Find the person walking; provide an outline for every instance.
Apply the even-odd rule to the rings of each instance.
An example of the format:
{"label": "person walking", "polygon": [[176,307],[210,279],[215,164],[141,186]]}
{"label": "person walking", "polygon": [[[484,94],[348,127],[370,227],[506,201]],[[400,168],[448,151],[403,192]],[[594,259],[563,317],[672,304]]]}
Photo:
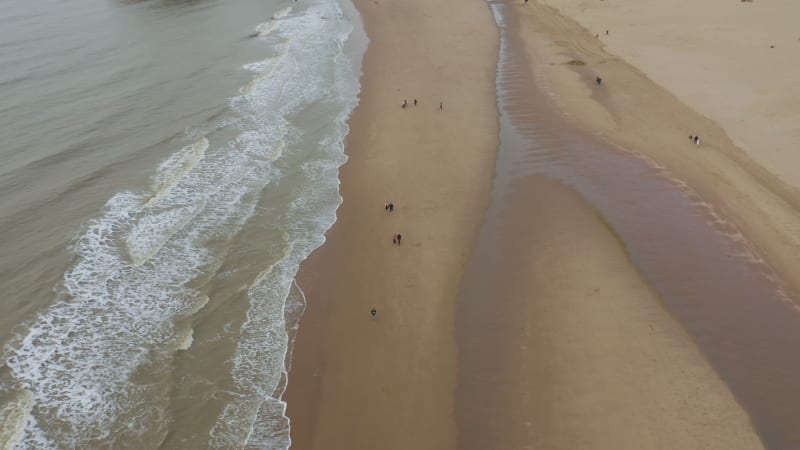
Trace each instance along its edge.
{"label": "person walking", "polygon": [[398,234],[395,232],[392,237],[393,244],[398,244]]}
{"label": "person walking", "polygon": [[400,245],[401,243],[402,235],[399,233],[397,233],[396,236],[397,245]]}
{"label": "person walking", "polygon": [[389,202],[386,202],[384,206],[384,209],[387,214],[389,211]]}
{"label": "person walking", "polygon": [[370,311],[371,319],[374,320],[376,319],[377,311],[375,308],[372,308]]}
{"label": "person walking", "polygon": [[416,107],[418,102],[417,101],[416,97],[414,100],[414,106]]}
{"label": "person walking", "polygon": [[443,110],[443,101],[440,101],[440,110]]}
{"label": "person walking", "polygon": [[388,212],[391,213],[393,212],[394,208],[394,204],[391,202],[389,202],[388,205]]}

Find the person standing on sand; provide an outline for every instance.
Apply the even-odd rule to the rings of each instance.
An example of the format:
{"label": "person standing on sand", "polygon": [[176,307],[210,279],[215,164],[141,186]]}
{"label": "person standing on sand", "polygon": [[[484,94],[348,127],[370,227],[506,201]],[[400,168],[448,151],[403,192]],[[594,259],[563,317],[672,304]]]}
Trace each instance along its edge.
{"label": "person standing on sand", "polygon": [[399,233],[396,234],[397,245],[400,245],[401,243],[401,241],[402,235]]}
{"label": "person standing on sand", "polygon": [[418,102],[417,101],[416,97],[414,100],[414,106],[416,107]]}
{"label": "person standing on sand", "polygon": [[372,321],[376,319],[377,312],[375,308],[372,308],[370,311]]}
{"label": "person standing on sand", "polygon": [[694,141],[694,142],[698,147],[700,144],[700,140],[699,136],[695,136]]}
{"label": "person standing on sand", "polygon": [[443,110],[443,101],[440,101],[440,110]]}
{"label": "person standing on sand", "polygon": [[391,202],[389,202],[388,205],[388,212],[391,213],[393,212],[394,208],[394,204]]}
{"label": "person standing on sand", "polygon": [[398,244],[398,234],[395,232],[392,237],[393,244]]}
{"label": "person standing on sand", "polygon": [[404,98],[404,100],[401,106],[404,109],[408,108],[407,107],[407,102]]}
{"label": "person standing on sand", "polygon": [[384,209],[387,214],[389,211],[389,204],[387,201],[384,206]]}

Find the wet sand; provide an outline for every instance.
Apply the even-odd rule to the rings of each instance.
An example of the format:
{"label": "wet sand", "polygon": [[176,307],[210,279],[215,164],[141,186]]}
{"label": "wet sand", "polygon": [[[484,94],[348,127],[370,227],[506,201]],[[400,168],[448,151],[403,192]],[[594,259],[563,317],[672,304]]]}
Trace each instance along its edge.
{"label": "wet sand", "polygon": [[[488,201],[497,149],[497,119],[494,84],[496,63],[497,30],[484,1],[438,2],[417,0],[400,2],[357,1],[370,41],[363,67],[361,101],[351,119],[346,151],[350,159],[340,172],[343,203],[325,245],[301,266],[300,282],[309,302],[301,322],[286,396],[294,449],[370,449],[455,448],[454,394],[456,379],[455,308],[458,286]],[[395,231],[403,234],[402,245],[394,246],[390,238]],[[383,211],[385,201],[392,201],[397,209],[389,216]],[[371,321],[369,311],[377,308],[377,319]],[[408,110],[399,108],[404,98],[409,102]]]}

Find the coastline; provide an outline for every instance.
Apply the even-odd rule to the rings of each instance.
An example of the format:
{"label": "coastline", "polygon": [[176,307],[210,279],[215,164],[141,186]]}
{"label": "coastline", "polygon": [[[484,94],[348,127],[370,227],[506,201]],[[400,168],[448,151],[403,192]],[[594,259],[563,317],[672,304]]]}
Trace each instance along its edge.
{"label": "coastline", "polygon": [[[309,300],[294,347],[291,375],[285,397],[294,448],[374,448],[379,441],[383,448],[453,448],[455,444],[454,393],[456,380],[455,313],[458,286],[489,199],[498,139],[495,88],[497,30],[486,3],[478,0],[457,4],[419,1],[396,3],[363,0],[355,2],[371,41],[364,57],[360,101],[349,121],[351,131],[346,140],[347,163],[340,169],[342,205],[322,247],[301,265],[298,281]],[[393,232],[403,233],[402,246],[394,246],[390,240]],[[389,216],[382,211],[385,201],[392,201],[397,209]],[[369,310],[377,308],[377,320],[370,320]],[[406,110],[399,107],[405,98],[410,104]]]}

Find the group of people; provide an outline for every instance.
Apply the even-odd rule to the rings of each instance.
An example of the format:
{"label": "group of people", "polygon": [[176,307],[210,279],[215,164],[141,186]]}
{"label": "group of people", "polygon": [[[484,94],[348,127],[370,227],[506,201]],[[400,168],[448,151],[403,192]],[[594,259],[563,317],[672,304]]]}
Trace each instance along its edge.
{"label": "group of people", "polygon": [[[395,232],[392,236],[392,241],[393,245],[401,245],[402,237],[401,233]],[[386,214],[391,214],[394,210],[394,205],[392,201],[387,201],[384,205],[384,210]],[[376,319],[377,314],[377,310],[373,307],[370,311],[371,319]],[[408,100],[404,99],[401,105],[401,108],[405,109],[409,107]],[[418,104],[418,101],[415,97],[413,100],[413,105],[415,108]],[[440,101],[440,110],[443,110],[443,101]]]}
{"label": "group of people", "polygon": [[690,134],[689,139],[689,141],[694,143],[695,145],[699,146],[701,141],[700,142],[700,137],[695,135],[696,136],[691,136]]}
{"label": "group of people", "polygon": [[[404,99],[401,105],[401,109],[405,109],[409,107],[409,104],[407,100],[405,99]],[[415,97],[415,99],[413,99],[413,105],[415,108],[418,104],[418,101]],[[440,110],[443,110],[443,101],[440,101]]]}
{"label": "group of people", "polygon": [[[384,210],[386,214],[390,214],[394,212],[394,204],[391,200],[384,203]],[[402,236],[400,233],[396,232],[392,236],[392,241],[393,245],[401,245]],[[377,316],[377,310],[373,307],[370,311],[371,319],[375,320]]]}
{"label": "group of people", "polygon": [[[384,209],[387,214],[391,214],[394,210],[394,206],[393,202],[389,201],[387,201],[384,206]],[[396,245],[400,245],[400,242],[403,236],[399,233],[395,232],[392,237],[392,242]]]}

